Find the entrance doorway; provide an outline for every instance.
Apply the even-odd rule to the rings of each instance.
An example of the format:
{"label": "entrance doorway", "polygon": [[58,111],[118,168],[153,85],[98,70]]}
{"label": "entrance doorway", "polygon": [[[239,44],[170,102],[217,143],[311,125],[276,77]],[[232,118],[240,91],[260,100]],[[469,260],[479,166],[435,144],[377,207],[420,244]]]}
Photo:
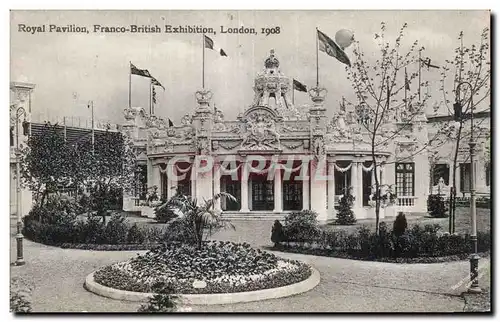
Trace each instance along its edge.
{"label": "entrance doorway", "polygon": [[302,200],[303,192],[303,185],[301,181],[297,182],[291,181],[283,181],[283,210],[301,210],[303,206]]}
{"label": "entrance doorway", "polygon": [[241,181],[237,180],[232,180],[231,176],[222,176],[221,181],[221,191],[224,191],[230,194],[236,198],[236,202],[225,198],[221,200],[221,204],[222,210],[227,211],[236,211],[240,210],[241,206]]}
{"label": "entrance doorway", "polygon": [[266,180],[266,177],[260,178],[256,175],[251,182],[252,188],[252,210],[263,211],[270,210],[270,211],[274,210],[274,182],[272,181]]}

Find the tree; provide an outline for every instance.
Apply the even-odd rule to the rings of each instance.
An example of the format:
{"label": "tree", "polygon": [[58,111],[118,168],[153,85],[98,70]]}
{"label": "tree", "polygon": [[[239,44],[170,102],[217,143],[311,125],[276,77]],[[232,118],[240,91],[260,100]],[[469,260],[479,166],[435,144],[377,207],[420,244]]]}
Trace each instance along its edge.
{"label": "tree", "polygon": [[[453,115],[456,122],[454,131],[445,134],[445,139],[454,143],[454,154],[452,167],[451,190],[449,198],[449,229],[450,233],[455,233],[455,214],[457,189],[456,188],[456,171],[460,145],[462,141],[470,136],[466,124],[470,117],[472,112],[478,107],[482,105],[485,100],[489,99],[491,90],[490,85],[491,74],[489,56],[489,29],[485,28],[481,34],[479,46],[473,43],[470,47],[465,47],[463,43],[464,35],[461,31],[458,37],[461,45],[454,49],[455,54],[452,60],[445,60],[446,64],[443,68],[441,74],[441,90],[443,94],[443,102],[447,109],[448,115]],[[458,113],[455,113],[452,100],[460,106]],[[474,133],[478,133],[479,128],[479,124],[475,123],[473,129]],[[466,83],[471,84],[468,86],[460,86]],[[450,88],[452,88],[451,93],[454,97],[450,97]]]}
{"label": "tree", "polygon": [[58,131],[57,126],[47,122],[39,135],[33,135],[28,138],[27,145],[22,149],[21,156],[21,173],[23,182],[31,191],[35,192],[35,200],[38,205],[42,206],[45,201],[48,194],[53,193],[58,193],[63,188],[70,184],[73,171],[74,159],[74,151],[66,143],[63,135]]}
{"label": "tree", "polygon": [[356,220],[354,216],[354,211],[353,213],[352,208],[354,201],[354,197],[351,193],[351,187],[346,187],[345,190],[344,196],[340,199],[339,204],[339,210],[337,216],[336,223],[340,225],[352,225],[356,223]]}
{"label": "tree", "polygon": [[192,229],[188,230],[187,233],[193,234],[192,238],[195,242],[198,248],[201,249],[202,243],[206,239],[219,229],[228,227],[228,226],[234,229],[234,226],[227,220],[222,217],[221,212],[214,207],[218,199],[226,198],[234,202],[238,201],[230,193],[222,192],[215,195],[211,199],[205,200],[203,203],[199,204],[197,199],[190,196],[181,195],[183,196],[173,198],[169,205],[174,211],[177,211],[181,214],[177,220],[183,220],[187,222]]}
{"label": "tree", "polygon": [[77,148],[79,160],[79,167],[80,171],[78,175],[83,181],[83,184],[89,193],[90,201],[90,210],[103,217],[103,223],[107,212],[111,206],[111,201],[116,198],[116,194],[124,189],[127,191],[133,187],[137,165],[133,148],[130,142],[121,134],[107,131],[97,137],[93,147],[90,140],[85,140],[79,143]]}
{"label": "tree", "polygon": [[[392,44],[385,39],[386,24],[382,21],[380,33],[375,34],[379,47],[379,56],[374,60],[365,58],[365,53],[361,50],[359,41],[356,41],[353,51],[354,55],[354,61],[351,68],[347,68],[348,78],[352,85],[356,98],[354,102],[347,101],[348,105],[354,106],[358,121],[364,133],[363,141],[369,143],[375,181],[374,186],[374,191],[376,222],[376,234],[378,234],[382,193],[378,169],[383,161],[377,159],[378,150],[388,146],[390,142],[397,138],[415,121],[425,113],[424,108],[430,96],[427,91],[421,96],[421,87],[427,87],[429,82],[421,81],[412,89],[410,85],[419,76],[418,72],[412,71],[420,62],[420,54],[426,49],[418,46],[418,40],[414,41],[407,50],[403,49],[404,32],[407,27],[406,22],[401,28],[398,35]],[[399,122],[398,126],[394,126],[394,121]],[[409,66],[410,73],[406,72]],[[416,142],[415,138],[409,138]],[[371,54],[366,57],[373,57]]]}

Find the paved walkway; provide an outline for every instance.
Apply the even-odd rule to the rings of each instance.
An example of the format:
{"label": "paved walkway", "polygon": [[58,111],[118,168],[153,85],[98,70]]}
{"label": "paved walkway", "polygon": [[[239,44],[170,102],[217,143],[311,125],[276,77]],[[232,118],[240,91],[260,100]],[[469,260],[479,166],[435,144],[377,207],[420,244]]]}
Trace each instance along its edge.
{"label": "paved walkway", "polygon": [[[313,312],[382,312],[411,311],[439,312],[462,311],[464,306],[464,300],[458,296],[466,289],[463,284],[453,288],[460,280],[468,278],[469,265],[467,261],[435,264],[398,264],[360,261],[297,254],[279,253],[282,257],[300,260],[310,263],[320,271],[321,281],[317,287],[306,293],[286,298],[231,305],[199,306],[193,307],[193,311],[280,312],[298,311]],[[37,312],[135,312],[140,303],[114,300],[94,295],[83,288],[84,279],[91,272],[102,266],[125,260],[141,252],[135,251],[116,251],[104,252],[62,249],[39,244],[25,240],[25,266],[11,268],[11,276],[22,276],[35,287],[32,296],[33,310]],[[254,222],[234,222],[238,231],[226,231],[218,233],[214,238],[246,242],[258,247],[270,245],[269,239],[272,222],[256,221]],[[11,237],[11,261],[15,261],[15,239]],[[481,279],[480,284],[485,285],[489,284],[489,273]],[[481,260],[480,265],[489,269],[489,258]]]}

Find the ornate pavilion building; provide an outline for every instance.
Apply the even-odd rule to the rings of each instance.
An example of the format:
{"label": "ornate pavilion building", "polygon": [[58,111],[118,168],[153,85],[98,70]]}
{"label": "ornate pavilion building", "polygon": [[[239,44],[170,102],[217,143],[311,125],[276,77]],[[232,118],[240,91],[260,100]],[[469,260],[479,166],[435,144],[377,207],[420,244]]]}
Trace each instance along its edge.
{"label": "ornate pavilion building", "polygon": [[[370,141],[363,123],[368,121],[359,112],[349,108],[338,108],[328,103],[326,89],[313,88],[308,91],[313,104],[297,107],[292,102],[293,79],[282,74],[278,60],[272,50],[264,65],[264,70],[255,77],[254,98],[249,107],[234,120],[226,120],[222,111],[211,106],[212,93],[204,89],[196,92],[197,104],[190,114],[183,116],[180,126],[169,126],[168,122],[137,107],[125,109],[125,123],[110,130],[127,135],[133,143],[141,170],[137,175],[139,183],[132,192],[123,196],[123,211],[141,211],[144,215],[153,216],[153,209],[146,204],[147,188],[156,187],[161,197],[169,198],[178,191],[202,199],[223,191],[231,193],[238,202],[224,201],[216,205],[230,218],[279,218],[291,211],[310,209],[317,212],[319,221],[333,220],[336,216],[336,207],[341,196],[349,189],[355,198],[353,210],[357,219],[375,218],[375,209],[370,201],[374,182],[374,170]],[[427,213],[427,196],[432,193],[448,194],[453,176],[453,141],[439,148],[425,148],[436,129],[448,122],[454,122],[449,116],[426,117],[422,107],[420,113],[409,121],[402,122],[396,114],[387,118],[375,148],[376,170],[381,184],[392,186],[398,196],[395,205],[381,209],[380,217],[394,216],[397,211]],[[11,82],[11,201],[11,214],[16,212],[16,143],[25,144],[27,137],[39,133],[31,130],[43,125],[31,122],[30,94],[36,85],[27,83]],[[490,130],[489,113],[479,112],[474,121],[480,126],[476,166],[478,194],[490,195],[490,157],[488,143]],[[467,197],[470,177],[470,164],[467,140],[462,140],[458,153],[458,166],[455,177],[459,197]],[[65,119],[60,126],[65,138],[90,135],[90,129],[68,124]],[[21,187],[21,215],[26,215],[31,207],[31,192]],[[334,116],[329,120],[326,115],[327,109],[334,110]],[[21,106],[26,114],[16,115]]]}
{"label": "ornate pavilion building", "polygon": [[[224,202],[217,206],[233,217],[278,217],[290,211],[308,209],[316,211],[321,222],[334,219],[336,215],[335,206],[347,187],[355,197],[353,210],[357,218],[375,218],[375,212],[369,200],[374,182],[374,169],[369,140],[354,110],[337,110],[330,121],[325,114],[327,109],[334,109],[326,101],[326,89],[314,88],[309,91],[312,105],[298,108],[292,103],[293,79],[281,73],[279,61],[272,50],[270,56],[265,60],[264,69],[255,79],[253,103],[235,120],[225,120],[222,110],[211,108],[212,93],[206,89],[195,92],[198,104],[191,114],[185,115],[180,126],[169,127],[165,120],[149,115],[141,108],[126,109],[123,130],[135,143],[149,187],[157,186],[161,196],[168,198],[178,191],[200,198],[208,198],[221,191],[229,192],[238,199],[238,203]],[[398,136],[377,147],[376,154],[378,176],[382,184],[395,185],[398,197],[395,205],[398,211],[413,212],[427,212],[426,200],[429,190],[429,165],[427,152],[414,153],[427,143],[426,116],[423,112],[410,123],[387,122],[387,126],[404,126]],[[138,199],[144,199],[144,190],[133,196],[124,196],[124,210],[138,210],[144,208]],[[394,215],[395,207],[387,207],[380,215]],[[213,161],[213,166],[207,164],[206,155]]]}

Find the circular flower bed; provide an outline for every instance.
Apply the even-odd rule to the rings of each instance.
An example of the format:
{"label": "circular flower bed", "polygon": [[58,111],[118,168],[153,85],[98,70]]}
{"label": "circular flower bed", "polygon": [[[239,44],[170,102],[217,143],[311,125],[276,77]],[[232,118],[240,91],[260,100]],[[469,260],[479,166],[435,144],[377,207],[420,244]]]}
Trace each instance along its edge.
{"label": "circular flower bed", "polygon": [[151,250],[128,261],[107,266],[95,272],[94,277],[97,283],[112,288],[129,291],[148,293],[200,294],[245,292],[280,287],[297,283],[307,279],[311,276],[311,267],[301,262],[283,259],[267,252],[251,248],[249,244],[238,244],[230,242],[221,242],[211,241],[203,244],[201,249],[178,243],[164,244]]}

